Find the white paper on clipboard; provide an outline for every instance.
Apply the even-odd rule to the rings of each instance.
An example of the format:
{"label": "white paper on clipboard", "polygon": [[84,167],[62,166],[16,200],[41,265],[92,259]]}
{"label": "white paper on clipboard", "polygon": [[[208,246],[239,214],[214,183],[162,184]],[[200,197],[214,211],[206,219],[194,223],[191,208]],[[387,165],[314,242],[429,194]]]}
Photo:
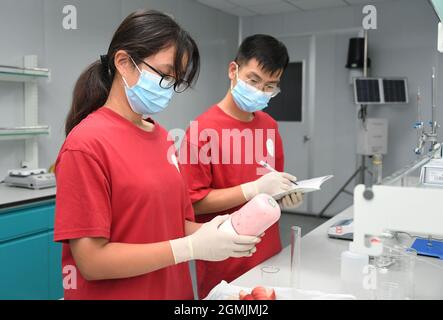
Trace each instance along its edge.
{"label": "white paper on clipboard", "polygon": [[294,183],[293,187],[289,190],[272,196],[276,200],[278,200],[289,194],[296,192],[307,193],[320,190],[321,189],[321,185],[328,180],[334,177],[333,175],[327,175],[329,176],[325,176],[306,180],[298,181],[296,186]]}

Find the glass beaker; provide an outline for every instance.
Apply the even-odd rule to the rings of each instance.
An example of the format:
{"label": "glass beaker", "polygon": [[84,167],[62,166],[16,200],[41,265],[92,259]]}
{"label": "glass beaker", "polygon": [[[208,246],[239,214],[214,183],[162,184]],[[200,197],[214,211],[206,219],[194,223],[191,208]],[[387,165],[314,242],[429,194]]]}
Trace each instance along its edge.
{"label": "glass beaker", "polygon": [[395,245],[391,247],[385,246],[384,245],[383,252],[380,256],[374,258],[374,264],[377,270],[377,284],[375,292],[375,298],[378,300],[409,300],[414,298],[414,273],[417,254],[416,250],[408,247]]}
{"label": "glass beaker", "polygon": [[261,285],[265,287],[272,287],[279,286],[280,282],[280,268],[275,266],[264,266],[262,267],[261,268]]}
{"label": "glass beaker", "polygon": [[290,281],[291,287],[296,289],[300,288],[301,262],[301,227],[297,226],[291,226],[291,246],[290,251],[291,249],[290,256]]}

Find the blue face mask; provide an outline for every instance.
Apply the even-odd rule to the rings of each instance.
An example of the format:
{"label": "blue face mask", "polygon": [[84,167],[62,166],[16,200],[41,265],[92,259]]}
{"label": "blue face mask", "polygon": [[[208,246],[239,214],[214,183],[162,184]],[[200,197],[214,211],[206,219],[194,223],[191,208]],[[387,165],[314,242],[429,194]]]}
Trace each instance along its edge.
{"label": "blue face mask", "polygon": [[138,82],[131,88],[123,77],[125,85],[125,90],[128,101],[131,108],[135,113],[142,115],[152,115],[161,112],[165,110],[173,96],[174,90],[173,88],[166,89],[161,87],[160,84],[161,77],[144,70],[140,70],[131,57],[131,59],[139,72],[140,72],[140,76]]}
{"label": "blue face mask", "polygon": [[237,83],[231,90],[234,100],[238,107],[244,111],[252,113],[255,112],[260,111],[268,107],[268,104],[273,95],[272,93],[267,93],[260,90],[248,84],[242,80],[238,78],[238,65],[237,68],[236,75],[237,79]]}

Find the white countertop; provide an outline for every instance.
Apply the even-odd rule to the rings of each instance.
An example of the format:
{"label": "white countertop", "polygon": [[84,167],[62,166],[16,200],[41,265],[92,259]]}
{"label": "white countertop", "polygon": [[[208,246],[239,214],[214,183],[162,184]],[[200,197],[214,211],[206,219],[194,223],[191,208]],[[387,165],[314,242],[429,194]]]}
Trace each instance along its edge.
{"label": "white countertop", "polygon": [[[332,218],[303,237],[301,241],[301,275],[300,288],[306,290],[316,290],[328,293],[350,293],[343,291],[340,275],[341,253],[348,250],[350,241],[336,239],[332,239],[327,236],[327,230],[331,225],[340,220],[353,217],[353,207],[350,207]],[[414,294],[416,299],[443,299],[443,261],[438,259],[418,256],[415,272],[415,290]],[[276,266],[280,268],[279,274],[275,287],[289,286],[290,282],[290,248],[286,247],[278,254],[252,269],[235,280],[231,284],[246,287],[255,287],[261,280],[261,267],[266,266]],[[364,299],[370,296],[357,296],[357,298]]]}
{"label": "white countertop", "polygon": [[4,184],[5,183],[0,183],[0,207],[3,207],[11,205],[12,206],[17,203],[18,204],[28,201],[36,200],[53,196],[56,194],[56,187],[38,190],[35,190],[23,188],[9,187]]}

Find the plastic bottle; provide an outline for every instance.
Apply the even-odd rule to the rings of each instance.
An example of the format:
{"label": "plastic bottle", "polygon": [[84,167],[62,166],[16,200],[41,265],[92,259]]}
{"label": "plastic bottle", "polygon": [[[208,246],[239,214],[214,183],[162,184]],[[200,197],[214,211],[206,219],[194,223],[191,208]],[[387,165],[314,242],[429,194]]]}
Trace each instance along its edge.
{"label": "plastic bottle", "polygon": [[220,227],[221,230],[242,235],[259,236],[267,229],[279,220],[281,215],[281,211],[279,205],[271,196],[264,194],[259,194],[253,198],[239,210],[231,214],[230,218],[223,223]]}

